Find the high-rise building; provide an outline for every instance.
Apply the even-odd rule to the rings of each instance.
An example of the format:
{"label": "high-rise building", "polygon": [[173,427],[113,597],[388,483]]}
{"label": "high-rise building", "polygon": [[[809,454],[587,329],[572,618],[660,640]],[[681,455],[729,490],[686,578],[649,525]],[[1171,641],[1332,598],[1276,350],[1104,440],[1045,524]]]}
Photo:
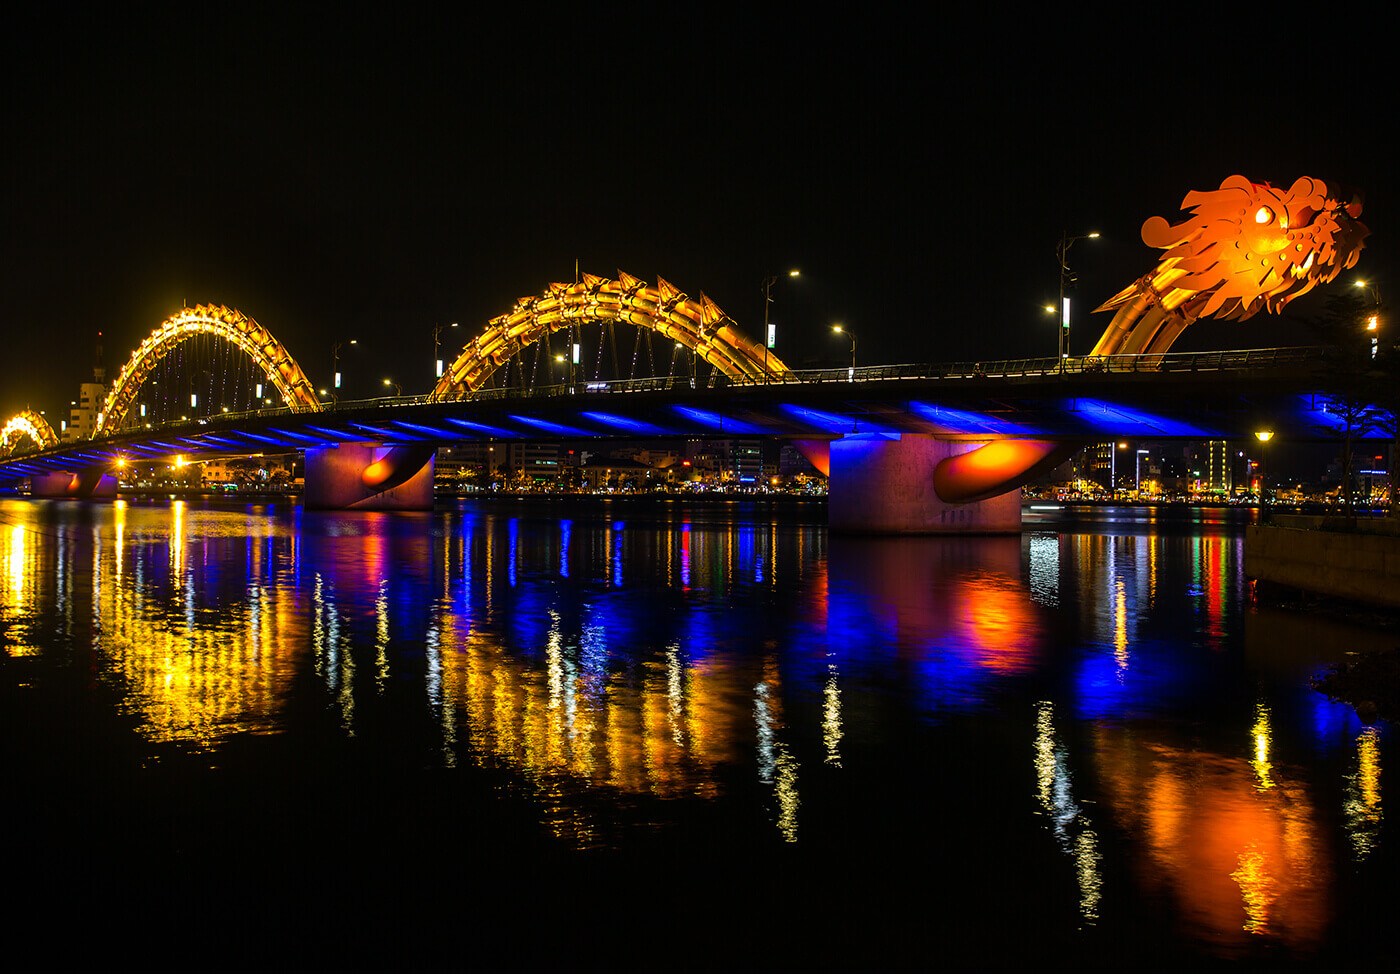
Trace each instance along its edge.
{"label": "high-rise building", "polygon": [[94,435],[98,416],[103,406],[106,394],[105,379],[102,350],[102,336],[99,331],[95,354],[95,365],[93,371],[93,381],[81,384],[78,399],[73,402],[68,421],[60,437],[65,443],[89,439]]}
{"label": "high-rise building", "polygon": [[1203,486],[1205,490],[1214,493],[1230,494],[1233,486],[1231,455],[1228,442],[1222,440],[1211,440],[1206,443],[1206,462],[1204,466],[1205,480]]}

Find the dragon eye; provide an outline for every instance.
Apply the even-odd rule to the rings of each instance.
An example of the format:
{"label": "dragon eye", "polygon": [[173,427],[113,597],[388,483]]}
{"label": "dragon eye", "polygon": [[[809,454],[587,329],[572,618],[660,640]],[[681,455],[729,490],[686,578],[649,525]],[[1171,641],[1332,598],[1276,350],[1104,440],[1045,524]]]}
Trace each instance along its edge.
{"label": "dragon eye", "polygon": [[1259,224],[1267,224],[1272,222],[1274,215],[1271,209],[1266,206],[1261,206],[1257,211],[1255,215],[1255,221]]}

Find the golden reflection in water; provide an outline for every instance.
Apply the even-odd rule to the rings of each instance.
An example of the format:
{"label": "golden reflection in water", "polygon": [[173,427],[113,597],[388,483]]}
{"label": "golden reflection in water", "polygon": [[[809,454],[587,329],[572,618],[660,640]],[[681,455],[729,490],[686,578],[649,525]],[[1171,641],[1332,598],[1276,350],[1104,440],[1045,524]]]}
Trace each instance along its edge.
{"label": "golden reflection in water", "polygon": [[1378,841],[1382,822],[1380,736],[1378,728],[1371,726],[1364,729],[1356,739],[1356,752],[1357,766],[1355,772],[1347,776],[1344,804],[1345,829],[1353,848],[1353,855],[1358,861],[1367,858],[1374,850]]}
{"label": "golden reflection in water", "polygon": [[104,647],[112,668],[125,686],[125,707],[142,715],[141,732],[153,741],[181,741],[207,746],[235,731],[269,731],[294,667],[292,646],[297,642],[296,608],[286,599],[270,607],[260,626],[254,626],[246,611],[223,615],[220,626],[189,629],[124,609],[129,600],[116,599],[104,614],[107,630]]}
{"label": "golden reflection in water", "polygon": [[1121,679],[1129,664],[1126,596],[1124,580],[1120,577],[1116,582],[1115,621],[1115,656],[1118,666],[1118,674]]}
{"label": "golden reflection in water", "polygon": [[171,576],[178,590],[183,588],[184,565],[186,552],[185,521],[186,506],[184,500],[174,500],[171,504],[171,529],[168,543]]}
{"label": "golden reflection in water", "polygon": [[1072,795],[1072,780],[1067,765],[1067,751],[1056,741],[1053,723],[1053,706],[1048,700],[1037,703],[1034,749],[1034,765],[1037,783],[1037,798],[1063,851],[1072,859],[1079,891],[1079,908],[1081,917],[1089,924],[1097,920],[1102,887],[1101,856],[1097,848],[1097,836]]}
{"label": "golden reflection in water", "polygon": [[[750,704],[769,709],[775,726],[781,710],[766,683],[742,663],[701,659],[686,666],[676,645],[645,663],[640,681],[586,670],[566,649],[558,615],[552,611],[543,667],[511,655],[493,638],[457,625],[450,615],[443,618],[442,665],[444,707],[467,732],[461,736],[488,759],[519,769],[546,795],[554,788],[550,779],[562,775],[581,777],[593,785],[664,797],[717,795],[714,766],[738,760],[754,738]],[[770,741],[769,782],[777,776],[779,758]]]}
{"label": "golden reflection in water", "polygon": [[4,577],[6,581],[3,604],[6,609],[17,615],[23,604],[25,595],[26,561],[26,544],[25,529],[17,524],[10,531],[9,543],[6,548],[4,568]]}
{"label": "golden reflection in water", "polygon": [[127,501],[116,498],[112,503],[114,540],[113,579],[114,586],[119,590],[121,586],[124,560],[124,540],[127,511]]}
{"label": "golden reflection in water", "polygon": [[1139,728],[1101,726],[1095,731],[1095,756],[1107,803],[1120,826],[1145,846],[1145,855],[1136,858],[1141,883],[1150,890],[1172,893],[1188,936],[1228,949],[1243,947],[1253,937],[1267,937],[1303,951],[1320,943],[1331,914],[1330,850],[1307,791],[1275,765],[1268,770],[1272,788],[1260,787],[1254,760],[1212,753],[1194,745],[1182,747],[1150,740]]}
{"label": "golden reflection in water", "polygon": [[824,688],[822,717],[823,739],[826,753],[825,764],[841,767],[840,743],[843,735],[841,697],[836,664],[830,663],[828,669],[828,677]]}
{"label": "golden reflection in water", "polygon": [[1263,701],[1256,703],[1256,721],[1252,728],[1253,756],[1251,763],[1257,779],[1257,786],[1261,791],[1275,787],[1270,775],[1273,768],[1269,759],[1272,734],[1271,730],[1269,709]]}
{"label": "golden reflection in water", "polygon": [[1254,934],[1268,933],[1268,925],[1271,909],[1278,897],[1278,884],[1270,874],[1264,858],[1252,842],[1249,847],[1238,855],[1238,868],[1229,875],[1239,885],[1246,915],[1244,930]]}
{"label": "golden reflection in water", "polygon": [[776,779],[774,784],[775,796],[779,806],[777,826],[785,841],[792,843],[798,840],[797,811],[800,804],[797,788],[798,763],[786,748],[780,744],[777,749],[776,762]]}
{"label": "golden reflection in water", "polygon": [[[150,539],[130,538],[124,501],[112,509],[118,545],[96,538],[93,547],[93,612],[100,625],[100,651],[106,661],[107,676],[123,685],[123,708],[141,719],[137,729],[151,741],[187,743],[205,749],[238,732],[265,732],[274,728],[284,695],[292,680],[303,632],[302,611],[293,591],[262,585],[250,576],[245,596],[217,609],[196,606],[195,578],[187,574],[190,519],[182,501],[172,503],[167,531],[152,530]],[[150,604],[126,587],[141,583],[141,559],[160,548],[168,550],[176,605],[167,607]],[[195,529],[200,538],[218,532],[217,520]],[[124,558],[138,559],[130,573],[121,568]]]}
{"label": "golden reflection in water", "polygon": [[380,580],[375,604],[376,626],[375,658],[376,674],[375,686],[377,693],[382,695],[389,680],[388,646],[389,637],[388,580],[386,576]]}
{"label": "golden reflection in water", "polygon": [[[35,545],[26,528],[16,523],[10,530],[8,539],[0,552],[0,609],[9,622],[3,642],[7,655],[14,657],[37,655],[41,650],[26,639],[28,625],[23,621],[29,603],[42,598],[34,589],[43,569],[38,560],[45,557],[46,546]],[[62,586],[61,564],[55,568],[57,586]]]}

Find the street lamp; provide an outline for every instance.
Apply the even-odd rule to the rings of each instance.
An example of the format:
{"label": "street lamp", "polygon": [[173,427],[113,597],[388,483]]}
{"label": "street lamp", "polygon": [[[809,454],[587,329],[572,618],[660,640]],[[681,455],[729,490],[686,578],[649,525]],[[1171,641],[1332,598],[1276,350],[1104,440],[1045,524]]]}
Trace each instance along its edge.
{"label": "street lamp", "polygon": [[[764,348],[764,366],[765,382],[770,381],[770,376],[768,366],[768,352],[775,344],[775,325],[769,323],[769,307],[772,303],[771,288],[778,278],[774,275],[770,275],[765,278],[763,286],[765,294],[764,307],[764,332],[763,336]],[[800,276],[800,270],[794,269],[788,272],[788,277],[795,278]]]}
{"label": "street lamp", "polygon": [[1265,501],[1265,472],[1267,468],[1267,445],[1274,435],[1272,430],[1260,430],[1254,433],[1261,445],[1261,459],[1259,477],[1260,483],[1259,498],[1261,523],[1269,523],[1269,511]]}
{"label": "street lamp", "polygon": [[1060,268],[1058,357],[1061,361],[1068,357],[1069,347],[1068,337],[1070,326],[1070,300],[1065,296],[1066,285],[1075,282],[1067,262],[1067,252],[1076,240],[1098,238],[1099,232],[1091,232],[1086,234],[1073,236],[1063,234],[1056,251]]}
{"label": "street lamp", "polygon": [[382,379],[384,386],[393,388],[395,397],[401,397],[402,393],[400,385],[389,378]]}
{"label": "street lamp", "polygon": [[[332,394],[332,401],[338,401],[339,391],[342,384],[342,376],[339,367],[339,357],[342,346],[341,342],[338,341],[333,343],[333,380],[332,387],[335,391]],[[357,344],[357,340],[352,339],[347,342],[352,345]],[[257,395],[261,396],[260,390]]]}
{"label": "street lamp", "polygon": [[[433,329],[434,355],[435,367],[435,378],[440,379],[444,370],[443,361],[440,355],[440,336],[444,327],[450,327],[439,324],[434,324]],[[458,327],[458,323],[454,322],[449,326],[453,328]]]}
{"label": "street lamp", "polygon": [[1353,286],[1365,288],[1372,296],[1374,308],[1372,314],[1367,317],[1366,329],[1370,335],[1370,354],[1373,359],[1377,356],[1378,348],[1379,314],[1380,301],[1378,287],[1359,279],[1354,282]]}
{"label": "street lamp", "polygon": [[854,376],[856,356],[856,347],[857,337],[855,333],[839,323],[831,325],[833,333],[849,335],[851,340],[851,365],[848,374],[848,381],[854,381]]}

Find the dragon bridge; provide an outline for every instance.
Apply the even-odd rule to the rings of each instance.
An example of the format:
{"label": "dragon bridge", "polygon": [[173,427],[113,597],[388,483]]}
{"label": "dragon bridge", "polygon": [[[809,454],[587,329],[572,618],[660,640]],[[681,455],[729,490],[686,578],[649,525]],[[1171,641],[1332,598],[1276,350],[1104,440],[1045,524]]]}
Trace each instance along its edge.
{"label": "dragon bridge", "polygon": [[26,409],[9,420],[0,431],[0,455],[8,456],[14,453],[22,437],[28,437],[40,450],[55,446],[60,442],[57,436],[48,423],[41,415],[30,409]]}
{"label": "dragon bridge", "polygon": [[130,412],[142,384],[159,363],[182,342],[197,335],[210,335],[231,343],[250,357],[255,365],[263,370],[287,406],[295,412],[316,411],[322,409],[312,385],[284,347],[263,326],[237,310],[215,305],[200,305],[180,311],[166,320],[144,340],[121,370],[106,399],[96,425],[96,434],[118,430],[128,423]]}
{"label": "dragon bridge", "polygon": [[1117,312],[1090,355],[1164,353],[1187,326],[1202,316],[1244,320],[1263,310],[1278,314],[1289,302],[1356,264],[1369,230],[1358,219],[1363,208],[1359,194],[1345,194],[1317,179],[1301,176],[1286,191],[1236,175],[1224,179],[1217,190],[1188,192],[1181,206],[1191,211],[1189,218],[1173,226],[1157,215],[1144,222],[1141,234],[1146,245],[1166,251],[1156,268],[1094,310]]}
{"label": "dragon bridge", "polygon": [[[1298,178],[1286,191],[1236,175],[1224,179],[1217,190],[1187,193],[1181,206],[1191,214],[1177,225],[1155,216],[1143,223],[1143,242],[1165,252],[1156,268],[1095,309],[1117,312],[1089,356],[1163,354],[1189,324],[1207,315],[1243,321],[1262,310],[1277,314],[1292,300],[1356,264],[1369,230],[1359,220],[1363,205],[1359,194],[1346,194],[1313,177]],[[831,473],[830,525],[858,531],[1019,531],[1019,487],[1072,454],[1083,443],[1025,439],[1000,439],[972,448],[912,441],[896,443],[832,443],[830,456],[814,458],[820,469],[823,459]],[[921,471],[933,466],[930,498]],[[888,499],[892,498],[915,498],[901,508]]]}
{"label": "dragon bridge", "polygon": [[540,295],[521,298],[510,312],[493,319],[479,336],[468,344],[439,380],[430,397],[434,402],[464,399],[485,386],[492,375],[526,347],[559,330],[590,321],[623,323],[656,332],[686,347],[719,372],[733,379],[754,379],[788,372],[787,367],[774,355],[741,334],[730,318],[703,293],[695,301],[660,277],[655,287],[620,270],[616,281],[585,273],[577,284],[553,283]]}

